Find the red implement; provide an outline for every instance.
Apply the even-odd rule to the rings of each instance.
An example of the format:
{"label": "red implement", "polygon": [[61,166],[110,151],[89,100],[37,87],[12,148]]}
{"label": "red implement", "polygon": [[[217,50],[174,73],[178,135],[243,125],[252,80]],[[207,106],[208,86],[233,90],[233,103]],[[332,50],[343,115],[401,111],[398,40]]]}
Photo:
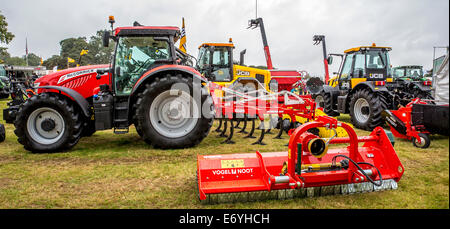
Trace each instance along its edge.
{"label": "red implement", "polygon": [[[246,201],[277,198],[279,199],[308,196],[335,194],[347,194],[359,192],[369,192],[397,188],[397,183],[402,176],[404,169],[388,137],[382,128],[377,127],[368,137],[358,137],[353,129],[348,125],[328,117],[319,117],[317,120],[303,125],[293,131],[290,138],[288,152],[283,152],[210,155],[198,155],[197,173],[199,197],[201,201],[208,203],[239,201]],[[308,132],[309,129],[319,127],[337,128],[339,126],[343,128],[348,132],[349,137],[339,138],[322,139]],[[330,144],[349,144],[348,147],[327,149]],[[357,147],[359,142],[364,143],[361,147]]]}

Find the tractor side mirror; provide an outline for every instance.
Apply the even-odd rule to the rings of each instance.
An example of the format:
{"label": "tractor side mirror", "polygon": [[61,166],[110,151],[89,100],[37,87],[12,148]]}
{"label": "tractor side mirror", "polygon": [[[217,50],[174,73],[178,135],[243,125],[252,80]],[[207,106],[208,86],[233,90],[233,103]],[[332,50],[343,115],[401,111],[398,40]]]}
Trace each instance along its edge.
{"label": "tractor side mirror", "polygon": [[110,32],[108,31],[104,31],[103,36],[103,45],[104,47],[108,47],[109,46]]}
{"label": "tractor side mirror", "polygon": [[333,57],[332,56],[328,56],[327,61],[330,66],[333,62]]}

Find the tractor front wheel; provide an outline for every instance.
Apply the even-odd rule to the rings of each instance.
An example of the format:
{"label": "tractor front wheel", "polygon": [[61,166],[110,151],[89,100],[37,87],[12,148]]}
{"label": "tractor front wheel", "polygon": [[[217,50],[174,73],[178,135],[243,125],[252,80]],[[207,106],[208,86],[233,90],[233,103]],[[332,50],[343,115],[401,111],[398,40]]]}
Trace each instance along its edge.
{"label": "tractor front wheel", "polygon": [[327,115],[335,117],[340,115],[340,113],[333,110],[333,101],[332,97],[330,93],[321,93],[321,95],[323,98],[323,107],[324,111]]}
{"label": "tractor front wheel", "polygon": [[14,132],[18,138],[18,142],[22,144],[26,150],[39,153],[48,152],[55,152],[69,149],[76,145],[82,135],[83,128],[81,114],[72,104],[69,100],[55,94],[43,93],[29,98],[20,107],[14,124],[16,128]]}
{"label": "tractor front wheel", "polygon": [[384,125],[384,120],[381,114],[383,110],[387,109],[386,103],[383,96],[368,90],[363,89],[355,92],[352,96],[350,102],[350,116],[352,124],[357,128],[372,131],[375,127]]}

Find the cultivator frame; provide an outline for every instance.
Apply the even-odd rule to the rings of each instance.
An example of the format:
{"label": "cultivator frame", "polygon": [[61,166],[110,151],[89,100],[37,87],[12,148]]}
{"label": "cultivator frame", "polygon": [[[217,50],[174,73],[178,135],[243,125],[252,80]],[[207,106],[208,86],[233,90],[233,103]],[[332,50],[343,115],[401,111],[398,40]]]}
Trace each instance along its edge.
{"label": "cultivator frame", "polygon": [[[220,132],[219,137],[226,137],[226,140],[221,143],[233,144],[232,138],[234,134],[234,128],[240,128],[239,125],[242,121],[244,124],[240,132],[247,134],[244,138],[255,138],[254,134],[256,126],[255,120],[259,119],[260,123],[258,127],[261,131],[258,140],[252,144],[259,144],[264,145],[263,139],[266,133],[270,133],[271,129],[278,127],[279,131],[275,138],[281,139],[283,131],[288,131],[288,129],[283,127],[281,123],[283,116],[289,116],[291,120],[296,120],[296,116],[308,120],[314,120],[315,116],[315,101],[308,95],[304,95],[300,96],[287,91],[272,93],[262,89],[244,93],[209,82],[209,88],[215,107],[216,115],[216,119],[219,119],[219,127],[214,131]],[[248,121],[252,122],[250,133],[246,131]],[[283,103],[279,103],[280,96],[284,97]],[[229,135],[225,134],[229,127]],[[233,124],[236,120],[236,125]]]}
{"label": "cultivator frame", "polygon": [[[269,199],[282,199],[300,197],[308,197],[335,194],[347,194],[397,189],[397,184],[403,175],[404,169],[393,148],[390,137],[386,134],[382,128],[378,127],[368,136],[358,137],[352,127],[329,117],[318,117],[317,121],[310,122],[299,127],[292,132],[290,139],[288,152],[257,153],[210,155],[198,155],[197,170],[198,193],[200,201],[204,203],[242,202]],[[323,127],[334,129],[342,126],[348,133],[349,137],[334,137],[327,139],[323,139],[308,132],[308,129]],[[327,149],[330,144],[350,144],[345,148],[337,148]],[[358,147],[358,143],[364,143],[362,147]],[[344,160],[337,161],[338,157]]]}

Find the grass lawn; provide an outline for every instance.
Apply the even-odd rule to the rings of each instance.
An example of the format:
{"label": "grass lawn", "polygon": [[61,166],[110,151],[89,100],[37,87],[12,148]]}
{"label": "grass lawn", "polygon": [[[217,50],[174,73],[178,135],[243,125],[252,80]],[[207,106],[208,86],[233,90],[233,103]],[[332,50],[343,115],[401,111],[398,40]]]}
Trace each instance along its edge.
{"label": "grass lawn", "polygon": [[[5,124],[7,134],[5,142],[0,143],[0,208],[172,208],[227,208],[252,209],[279,208],[286,209],[311,208],[354,209],[358,208],[383,209],[449,209],[449,137],[433,135],[430,148],[424,150],[416,148],[408,141],[396,139],[395,149],[405,168],[405,173],[400,181],[398,190],[371,193],[286,200],[275,200],[258,202],[212,205],[201,205],[196,197],[196,154],[223,154],[228,153],[286,151],[287,136],[282,140],[274,140],[272,135],[267,135],[264,141],[269,144],[263,146],[250,144],[252,140],[245,139],[236,134],[234,138],[235,145],[219,144],[224,138],[216,138],[217,133],[213,132],[196,147],[182,150],[164,150],[154,149],[142,141],[132,126],[129,133],[124,135],[115,135],[111,130],[96,132],[92,137],[84,138],[69,152],[46,154],[33,154],[24,150],[22,145],[17,142],[13,125],[4,123],[1,111],[0,122]],[[5,109],[7,100],[0,100],[0,110]],[[343,115],[339,120],[349,122],[349,116]],[[370,134],[357,129],[357,134],[361,136]]]}

